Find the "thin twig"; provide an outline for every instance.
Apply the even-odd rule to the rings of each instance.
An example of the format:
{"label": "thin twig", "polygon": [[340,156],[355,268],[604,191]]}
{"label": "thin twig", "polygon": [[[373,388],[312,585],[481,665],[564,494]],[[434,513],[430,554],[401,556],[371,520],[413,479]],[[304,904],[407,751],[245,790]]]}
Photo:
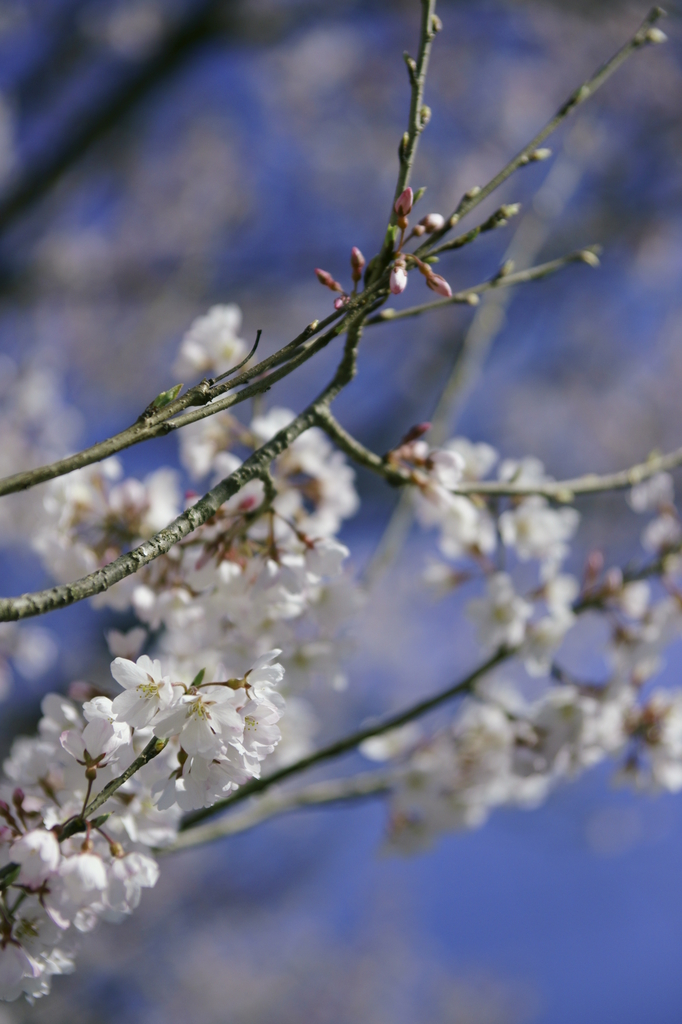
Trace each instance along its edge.
{"label": "thin twig", "polygon": [[339,448],[357,463],[377,473],[390,483],[398,486],[402,486],[411,482],[409,475],[391,465],[359,442],[340,425],[327,406],[319,408],[317,415],[317,425],[326,432]]}
{"label": "thin twig", "polygon": [[164,749],[168,741],[153,737],[141,753],[122,774],[109,782],[84,809],[80,816],[70,819],[61,829],[59,833],[59,840],[61,841],[85,829],[87,820],[126,782],[138,771],[147,764]]}
{"label": "thin twig", "polygon": [[394,773],[374,771],[363,773],[347,778],[324,781],[291,792],[273,791],[255,801],[243,811],[223,817],[216,822],[206,823],[178,834],[172,846],[157,850],[156,853],[171,853],[246,831],[275,816],[290,811],[333,804],[383,795],[389,790]]}
{"label": "thin twig", "polygon": [[555,131],[568,115],[595,93],[606,81],[632,54],[650,41],[648,34],[652,26],[666,13],[657,5],[651,9],[635,34],[619,51],[569,96],[556,113],[538,133],[505,167],[483,187],[479,189],[473,189],[465,195],[442,229],[433,233],[417,251],[417,255],[421,256],[430,252],[438,241],[467,214],[483,201],[520,167],[527,163],[536,149]]}
{"label": "thin twig", "polygon": [[431,112],[423,103],[424,89],[432,42],[441,26],[435,12],[436,0],[421,0],[422,12],[417,60],[405,52],[404,57],[411,85],[411,96],[407,130],[402,137],[398,150],[399,168],[394,196],[388,223],[388,230],[374,269],[368,279],[369,283],[384,272],[391,258],[394,241],[391,229],[398,223],[394,205],[397,198],[409,184],[421,133],[427,125]]}
{"label": "thin twig", "polygon": [[523,270],[503,275],[497,274],[487,281],[455,293],[449,298],[435,301],[397,311],[389,307],[377,314],[368,318],[366,322],[367,326],[416,316],[455,304],[475,304],[478,296],[492,289],[508,287],[541,279],[561,269],[570,263],[581,262],[594,265],[598,246],[588,246],[554,260]]}

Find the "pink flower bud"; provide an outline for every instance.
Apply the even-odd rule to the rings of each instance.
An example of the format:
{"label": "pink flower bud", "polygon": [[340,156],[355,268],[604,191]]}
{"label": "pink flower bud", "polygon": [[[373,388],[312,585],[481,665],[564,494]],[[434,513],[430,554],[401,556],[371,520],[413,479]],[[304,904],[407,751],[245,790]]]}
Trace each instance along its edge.
{"label": "pink flower bud", "polygon": [[445,223],[445,219],[442,215],[435,213],[431,213],[422,218],[419,223],[424,229],[426,233],[432,233],[441,229]]}
{"label": "pink flower bud", "polygon": [[317,277],[320,283],[333,291],[343,292],[343,288],[338,282],[334,280],[331,274],[317,267],[315,271]]}
{"label": "pink flower bud", "polygon": [[400,442],[400,446],[412,443],[421,437],[431,429],[431,422],[424,422],[415,425],[407,432]]}
{"label": "pink flower bud", "polygon": [[413,192],[411,187],[407,187],[400,195],[395,202],[394,207],[395,213],[400,217],[406,217],[411,211],[413,204]]}
{"label": "pink flower bud", "polygon": [[405,290],[407,283],[407,274],[405,262],[401,260],[397,260],[394,265],[391,271],[389,283],[390,290],[392,294],[400,294]]}
{"label": "pink flower bud", "polygon": [[351,250],[351,257],[350,259],[352,271],[352,279],[355,284],[360,281],[366,261],[362,253],[359,248],[354,246]]}
{"label": "pink flower bud", "polygon": [[339,310],[346,306],[348,302],[348,296],[344,294],[336,299],[335,298],[334,305],[335,310]]}
{"label": "pink flower bud", "polygon": [[452,296],[452,291],[450,286],[444,278],[437,274],[431,274],[426,279],[427,286],[432,290],[444,297],[448,298]]}

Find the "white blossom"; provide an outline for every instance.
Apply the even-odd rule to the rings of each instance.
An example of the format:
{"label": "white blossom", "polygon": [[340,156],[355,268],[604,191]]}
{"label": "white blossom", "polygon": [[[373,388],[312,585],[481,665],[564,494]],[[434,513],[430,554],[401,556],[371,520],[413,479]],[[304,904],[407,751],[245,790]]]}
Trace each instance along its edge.
{"label": "white blossom", "polygon": [[516,647],[522,643],[525,635],[526,625],[533,612],[532,605],[515,592],[510,576],[505,573],[495,573],[487,581],[487,597],[471,600],[468,605],[467,613],[477,626],[480,643],[486,647],[496,647],[501,646]]}
{"label": "white blossom", "polygon": [[233,303],[225,305],[215,305],[204,315],[199,317],[192,323],[181,344],[179,354],[173,368],[174,373],[180,378],[191,377],[202,375],[219,375],[240,361],[246,352],[246,343],[239,337],[242,321],[241,309]]}

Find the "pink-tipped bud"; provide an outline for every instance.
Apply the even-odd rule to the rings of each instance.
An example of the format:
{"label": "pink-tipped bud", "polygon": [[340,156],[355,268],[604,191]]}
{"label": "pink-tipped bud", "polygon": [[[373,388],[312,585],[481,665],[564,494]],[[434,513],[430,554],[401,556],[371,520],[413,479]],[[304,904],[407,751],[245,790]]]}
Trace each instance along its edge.
{"label": "pink-tipped bud", "polygon": [[335,310],[339,310],[346,306],[348,302],[348,296],[344,294],[336,299],[335,298],[334,305]]}
{"label": "pink-tipped bud", "polygon": [[395,213],[402,218],[407,217],[411,211],[413,204],[413,192],[411,187],[407,187],[400,195],[395,202],[394,207]]}
{"label": "pink-tipped bud", "polygon": [[351,257],[350,259],[352,271],[352,279],[355,284],[360,281],[366,262],[365,258],[359,248],[354,246],[351,250]]}
{"label": "pink-tipped bud", "polygon": [[415,425],[407,432],[400,442],[400,446],[412,443],[421,437],[431,429],[431,422],[424,422]]}
{"label": "pink-tipped bud", "polygon": [[315,268],[315,273],[320,283],[324,286],[328,287],[330,290],[338,292],[343,292],[343,289],[339,282],[335,281],[330,273],[319,268]]}
{"label": "pink-tipped bud", "polygon": [[400,294],[405,290],[407,283],[407,272],[405,262],[401,260],[397,260],[391,271],[389,282],[389,287],[392,294]]}
{"label": "pink-tipped bud", "polygon": [[437,213],[431,213],[422,218],[419,223],[424,229],[425,233],[432,233],[441,229],[445,223],[445,218],[441,215]]}
{"label": "pink-tipped bud", "polygon": [[432,290],[446,298],[452,297],[452,291],[450,286],[446,280],[441,275],[435,274],[431,274],[426,279],[427,286]]}

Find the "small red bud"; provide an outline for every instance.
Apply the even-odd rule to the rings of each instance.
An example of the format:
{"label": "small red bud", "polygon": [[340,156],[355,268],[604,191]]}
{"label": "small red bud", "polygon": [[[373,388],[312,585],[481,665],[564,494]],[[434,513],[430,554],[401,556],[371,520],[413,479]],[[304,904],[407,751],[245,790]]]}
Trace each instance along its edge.
{"label": "small red bud", "polygon": [[405,445],[417,440],[431,429],[431,422],[424,422],[415,425],[407,432],[400,442],[400,446]]}
{"label": "small red bud", "polygon": [[450,286],[446,280],[441,275],[435,274],[431,274],[426,279],[427,286],[432,290],[446,298],[452,297],[452,291]]}
{"label": "small red bud", "polygon": [[366,261],[362,253],[359,248],[354,246],[351,250],[351,257],[350,259],[352,271],[352,279],[355,284],[360,281]]}
{"label": "small red bud", "polygon": [[16,808],[21,808],[25,797],[25,795],[22,789],[17,787],[14,791],[12,795],[12,801]]}
{"label": "small red bud", "polygon": [[338,282],[334,280],[331,274],[319,268],[315,268],[315,273],[320,283],[324,286],[328,287],[331,291],[343,292],[343,288]]}

